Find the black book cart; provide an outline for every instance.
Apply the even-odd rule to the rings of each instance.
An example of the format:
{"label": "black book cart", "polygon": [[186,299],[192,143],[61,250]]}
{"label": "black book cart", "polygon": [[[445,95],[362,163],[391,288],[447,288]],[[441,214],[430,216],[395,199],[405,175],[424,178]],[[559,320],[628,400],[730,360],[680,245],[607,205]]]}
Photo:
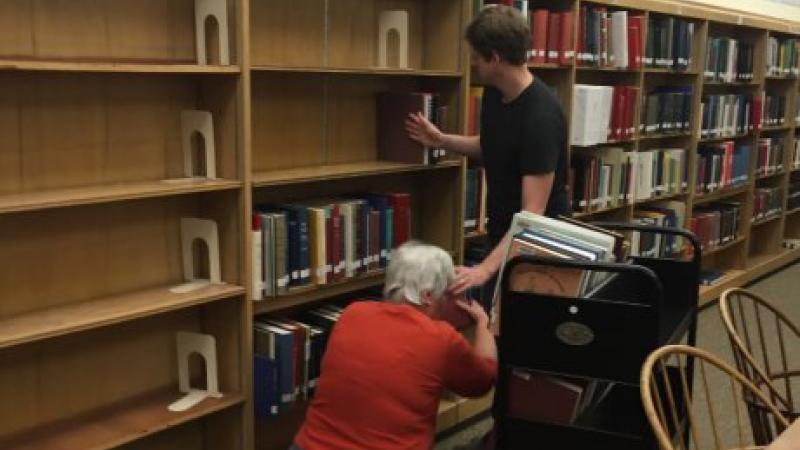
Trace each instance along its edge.
{"label": "black book cart", "polygon": [[[552,449],[565,450],[647,450],[656,448],[655,440],[642,408],[639,386],[641,366],[649,353],[662,345],[681,342],[695,345],[701,252],[700,245],[694,235],[684,230],[631,224],[594,223],[604,228],[620,232],[654,233],[664,238],[682,236],[690,250],[680,256],[661,258],[633,257],[622,263],[603,263],[553,259],[524,255],[510,259],[504,269],[501,287],[500,335],[498,340],[500,369],[494,412],[497,429],[497,449],[520,450]],[[597,401],[586,405],[569,424],[526,420],[509,413],[509,381],[513,371],[522,371],[599,384],[605,392]],[[515,269],[522,265],[559,267],[587,270],[604,280],[594,292],[588,292],[586,297],[567,297],[527,292],[516,292],[509,288]],[[690,361],[684,368],[671,367],[666,370],[685,370],[692,375],[693,365]],[[688,432],[685,426],[678,426],[675,431]],[[674,386],[674,392],[682,392],[682,386]]]}

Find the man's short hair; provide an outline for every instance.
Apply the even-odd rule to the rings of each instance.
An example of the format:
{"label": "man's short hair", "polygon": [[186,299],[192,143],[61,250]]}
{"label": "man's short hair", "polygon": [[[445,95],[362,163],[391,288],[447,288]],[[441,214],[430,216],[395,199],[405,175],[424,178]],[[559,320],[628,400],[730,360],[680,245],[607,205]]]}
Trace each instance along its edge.
{"label": "man's short hair", "polygon": [[443,297],[448,287],[454,280],[454,266],[451,255],[439,247],[422,243],[418,241],[410,241],[403,244],[393,251],[387,272],[384,290],[384,297],[389,300],[402,301],[404,300],[416,305],[422,305],[422,294],[428,292],[436,299]]}
{"label": "man's short hair", "polygon": [[526,61],[530,43],[530,29],[524,17],[515,8],[502,5],[494,5],[483,9],[466,28],[465,37],[473,49],[485,59],[491,59],[493,53],[497,53],[501,59],[512,65],[523,65]]}

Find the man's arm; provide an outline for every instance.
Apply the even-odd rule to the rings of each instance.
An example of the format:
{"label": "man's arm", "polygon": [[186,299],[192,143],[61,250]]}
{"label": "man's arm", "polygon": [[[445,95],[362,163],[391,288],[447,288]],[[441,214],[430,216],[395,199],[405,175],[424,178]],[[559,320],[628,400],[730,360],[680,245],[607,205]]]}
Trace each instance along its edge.
{"label": "man's arm", "polygon": [[[507,232],[503,239],[479,265],[472,267],[461,267],[457,269],[457,278],[451,290],[457,294],[463,292],[470,287],[485,284],[500,268],[511,238]],[[544,214],[551,191],[554,178],[554,172],[542,175],[525,175],[522,179],[522,202],[521,209],[537,214]]]}
{"label": "man's arm", "polygon": [[443,133],[420,113],[410,114],[405,124],[409,137],[428,147],[440,147],[463,155],[474,160],[481,160],[480,136],[467,136]]}

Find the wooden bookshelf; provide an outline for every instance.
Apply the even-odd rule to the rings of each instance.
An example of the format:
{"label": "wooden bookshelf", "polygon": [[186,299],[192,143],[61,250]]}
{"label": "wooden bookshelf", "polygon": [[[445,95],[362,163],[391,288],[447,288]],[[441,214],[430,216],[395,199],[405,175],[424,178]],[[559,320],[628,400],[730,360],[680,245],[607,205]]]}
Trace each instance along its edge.
{"label": "wooden bookshelf", "polygon": [[186,178],[182,179],[151,181],[120,184],[112,184],[62,189],[37,191],[14,194],[0,195],[0,214],[66,207],[99,203],[107,203],[120,201],[193,194],[198,193],[240,189],[242,185],[241,181],[229,180],[215,180]]}
{"label": "wooden bookshelf", "polygon": [[224,284],[213,285],[184,294],[171,293],[168,288],[149,289],[137,292],[61,306],[57,306],[38,311],[20,314],[0,321],[0,349],[38,341],[64,335],[107,326],[144,317],[211,302],[243,295],[245,291],[242,287]]}
{"label": "wooden bookshelf", "polygon": [[[5,299],[0,310],[0,393],[5,400],[0,408],[0,447],[7,449],[217,448],[250,449],[250,324],[250,304],[246,299],[244,208],[249,181],[245,167],[247,152],[244,89],[248,75],[243,54],[247,0],[222,0],[228,35],[222,34],[221,22],[206,20],[207,47],[196,49],[195,2],[118,0],[111,6],[94,3],[44,0],[34,6],[29,2],[3,2],[0,12],[0,181],[0,294]],[[166,407],[184,395],[179,391],[175,335],[184,330],[213,336],[216,346],[219,387],[224,397],[206,400],[184,412],[171,412]],[[168,290],[184,282],[181,222],[185,217],[213,220],[218,232],[221,282],[181,295]],[[213,141],[192,140],[188,157],[196,166],[203,162],[201,144],[213,145],[216,177],[208,179],[203,170],[186,173],[181,113],[188,110],[204,110],[212,115]],[[208,277],[207,246],[194,242],[195,277]],[[189,376],[202,384],[205,371],[197,361],[191,362]],[[228,38],[229,48],[221,48],[216,38]],[[198,63],[204,53],[208,64]]]}
{"label": "wooden bookshelf", "polygon": [[[255,421],[252,412],[252,323],[254,314],[283,314],[310,304],[383,284],[380,272],[253,303],[250,218],[253,205],[374,191],[404,190],[412,194],[413,236],[444,247],[462,263],[464,241],[481,238],[463,232],[465,162],[456,158],[428,166],[381,161],[376,154],[374,94],[385,90],[441,92],[448,109],[448,131],[465,131],[470,77],[463,29],[471,14],[471,0],[405,0],[391,4],[410,11],[409,69],[377,68],[374,19],[383,1],[227,0],[231,64],[220,65],[218,48],[208,47],[210,65],[197,64],[193,3],[180,0],[116,0],[113,8],[54,0],[41,0],[34,9],[26,2],[2,2],[0,13],[0,235],[0,357],[0,394],[6,400],[0,410],[0,447],[14,450],[67,448],[108,449],[131,445],[140,449],[179,448],[271,449],[272,437],[291,438],[303,413],[296,413],[293,423]],[[776,19],[667,0],[595,0],[614,8],[690,18],[700,25],[695,34],[694,68],[687,71],[595,69],[556,64],[531,64],[531,70],[557,90],[569,120],[575,83],[635,85],[641,89],[663,79],[694,86],[693,117],[697,117],[702,93],[761,92],[769,84],[789,96],[787,120],[791,116],[800,86],[797,78],[767,77],[761,62],[769,33],[800,36],[800,27]],[[743,285],[800,258],[800,251],[779,248],[783,237],[800,237],[800,221],[794,209],[768,221],[750,224],[752,193],[759,181],[752,163],[748,185],[704,195],[690,193],[656,199],[685,199],[689,208],[736,196],[745,205],[739,239],[707,252],[705,266],[727,270],[723,280],[699,291],[705,304],[729,287]],[[179,397],[174,358],[175,332],[188,329],[213,335],[217,340],[222,399],[207,401],[185,413],[168,413],[165,406]],[[223,284],[184,295],[168,294],[165,289],[182,281],[179,220],[184,217],[212,218],[219,227]],[[699,69],[706,38],[740,33],[756,44],[756,78],[748,83],[707,83]],[[187,109],[209,110],[214,118],[217,180],[176,181],[184,175],[180,136],[180,112]],[[696,144],[732,139],[753,144],[765,133],[785,133],[787,150],[793,148],[795,125],[771,127],[736,136],[701,139],[694,120],[692,132],[678,135],[643,135],[610,144],[634,148],[681,142],[691,153],[689,173],[694,173]],[[487,410],[491,398],[447,400],[439,410],[438,432]],[[628,220],[645,201],[575,215]],[[788,172],[768,176],[764,182],[787,189]],[[575,13],[583,0],[565,0]]]}
{"label": "wooden bookshelf", "polygon": [[195,407],[184,412],[169,412],[167,406],[178,398],[173,392],[152,395],[114,406],[115,408],[49,426],[42,430],[37,430],[0,442],[3,448],[23,450],[55,450],[69,448],[104,450],[117,448],[192,421],[196,421],[244,403],[245,395],[225,392],[222,398],[207,398]]}
{"label": "wooden bookshelf", "polygon": [[77,72],[100,73],[138,73],[145,74],[149,73],[178,74],[237,74],[241,72],[241,67],[232,65],[222,66],[218,65],[174,64],[161,63],[129,62],[83,61],[51,61],[0,59],[0,72],[9,71],[32,72]]}

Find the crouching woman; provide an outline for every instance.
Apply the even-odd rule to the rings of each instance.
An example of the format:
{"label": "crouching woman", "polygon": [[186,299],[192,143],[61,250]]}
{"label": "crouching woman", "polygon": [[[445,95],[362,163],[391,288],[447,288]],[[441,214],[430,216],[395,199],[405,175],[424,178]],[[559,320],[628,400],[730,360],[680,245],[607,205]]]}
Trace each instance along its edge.
{"label": "crouching woman", "polygon": [[[494,339],[488,328],[488,317],[479,303],[452,297],[447,291],[454,279],[454,267],[450,254],[437,247],[410,241],[394,251],[388,268],[384,292],[385,302],[356,302],[347,307],[331,333],[323,360],[318,386],[292,450],[410,450],[431,449],[434,443],[435,423],[440,398],[444,388],[468,398],[483,395],[491,389],[497,376],[497,352]],[[443,317],[453,301],[474,320],[476,327],[474,343],[470,345]]]}

